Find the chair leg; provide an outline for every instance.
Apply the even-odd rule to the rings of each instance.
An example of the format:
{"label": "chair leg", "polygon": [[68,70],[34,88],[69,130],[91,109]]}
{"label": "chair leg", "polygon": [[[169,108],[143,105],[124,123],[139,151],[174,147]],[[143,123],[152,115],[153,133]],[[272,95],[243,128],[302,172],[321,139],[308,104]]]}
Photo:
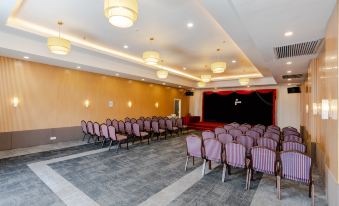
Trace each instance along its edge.
{"label": "chair leg", "polygon": [[129,142],[127,138],[126,142],[127,140],[127,150],[129,150]]}
{"label": "chair leg", "polygon": [[315,204],[315,190],[313,182],[312,183],[311,188],[312,192],[311,196],[312,194],[312,206],[316,205]]}
{"label": "chair leg", "polygon": [[209,170],[212,170],[212,163],[213,162],[209,161]]}
{"label": "chair leg", "polygon": [[202,176],[204,176],[205,172],[206,163],[206,159],[204,159],[202,171]]}
{"label": "chair leg", "polygon": [[231,166],[228,165],[228,169],[227,167],[228,171],[228,175],[231,175]]}
{"label": "chair leg", "polygon": [[86,134],[84,134],[82,141],[84,141],[85,140]]}
{"label": "chair leg", "polygon": [[278,184],[277,190],[277,194],[279,201],[281,198],[281,193],[280,188],[281,190],[280,185],[281,182],[280,181],[280,177],[278,174],[277,179],[277,186]]}
{"label": "chair leg", "polygon": [[113,142],[113,140],[111,140],[109,145],[109,149],[107,150],[110,150]]}
{"label": "chair leg", "polygon": [[101,145],[102,149],[105,143],[106,139],[104,138],[102,142],[102,147]]}
{"label": "chair leg", "polygon": [[193,165],[193,167],[195,163],[194,158],[195,157],[192,157],[192,161]]}
{"label": "chair leg", "polygon": [[250,190],[251,181],[252,171],[251,169],[248,169],[248,175],[247,179],[248,177],[247,190]]}
{"label": "chair leg", "polygon": [[223,168],[222,177],[222,182],[225,182],[226,166],[226,164],[223,164]]}
{"label": "chair leg", "polygon": [[187,166],[189,158],[189,156],[187,156],[185,166],[185,172],[187,170]]}
{"label": "chair leg", "polygon": [[148,136],[148,146],[150,143],[150,138]]}
{"label": "chair leg", "polygon": [[121,146],[121,142],[119,142],[117,146],[116,152],[118,152],[118,151]]}

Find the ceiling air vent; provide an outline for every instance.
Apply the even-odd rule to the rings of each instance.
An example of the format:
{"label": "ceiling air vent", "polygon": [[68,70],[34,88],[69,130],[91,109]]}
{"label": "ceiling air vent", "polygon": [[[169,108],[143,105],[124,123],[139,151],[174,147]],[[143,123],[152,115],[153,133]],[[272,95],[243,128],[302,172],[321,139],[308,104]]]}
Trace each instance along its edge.
{"label": "ceiling air vent", "polygon": [[293,79],[302,78],[303,76],[303,74],[293,74],[289,75],[283,75],[282,78],[285,79]]}
{"label": "ceiling air vent", "polygon": [[276,56],[278,59],[294,57],[299,56],[309,55],[313,55],[317,53],[323,42],[323,38],[318,40],[300,43],[296,43],[296,44],[282,46],[278,47],[274,47],[274,52]]}

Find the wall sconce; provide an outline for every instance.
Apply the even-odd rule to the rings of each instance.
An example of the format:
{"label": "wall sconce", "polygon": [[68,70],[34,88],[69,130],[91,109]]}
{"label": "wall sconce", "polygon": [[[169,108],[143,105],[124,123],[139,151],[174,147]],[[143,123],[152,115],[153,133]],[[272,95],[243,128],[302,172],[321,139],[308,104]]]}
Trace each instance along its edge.
{"label": "wall sconce", "polygon": [[324,119],[329,119],[329,108],[330,110],[329,100],[327,99],[323,99],[321,105],[321,118]]}
{"label": "wall sconce", "polygon": [[85,100],[84,105],[87,109],[88,108],[90,104],[89,100]]}
{"label": "wall sconce", "polygon": [[309,111],[309,107],[307,103],[305,107],[306,113],[310,112]]}
{"label": "wall sconce", "polygon": [[113,107],[113,101],[111,100],[109,101],[108,102],[108,107],[111,108]]}
{"label": "wall sconce", "polygon": [[155,104],[156,109],[157,108],[159,108],[159,103],[157,101]]}
{"label": "wall sconce", "polygon": [[18,108],[19,101],[18,97],[14,97],[12,100],[12,106],[16,108],[17,106]]}
{"label": "wall sconce", "polygon": [[132,102],[130,101],[128,101],[128,104],[127,104],[130,109],[132,106]]}
{"label": "wall sconce", "polygon": [[317,115],[318,113],[318,108],[317,103],[313,103],[312,106],[313,115]]}

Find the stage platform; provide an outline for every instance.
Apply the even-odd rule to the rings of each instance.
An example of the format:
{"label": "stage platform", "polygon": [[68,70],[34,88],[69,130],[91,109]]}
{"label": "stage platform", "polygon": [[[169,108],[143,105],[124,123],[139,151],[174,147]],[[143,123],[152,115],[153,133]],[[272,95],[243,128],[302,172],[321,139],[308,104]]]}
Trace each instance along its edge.
{"label": "stage platform", "polygon": [[188,126],[190,129],[201,130],[199,131],[206,130],[215,130],[213,129],[219,126],[222,126],[226,123],[210,122],[196,122],[194,123],[189,123]]}

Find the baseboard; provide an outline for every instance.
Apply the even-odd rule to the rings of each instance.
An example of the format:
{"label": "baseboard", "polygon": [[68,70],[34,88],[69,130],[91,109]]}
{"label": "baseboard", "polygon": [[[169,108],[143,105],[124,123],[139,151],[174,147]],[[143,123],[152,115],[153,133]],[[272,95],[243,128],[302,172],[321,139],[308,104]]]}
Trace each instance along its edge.
{"label": "baseboard", "polygon": [[[73,127],[52,128],[32,130],[18,131],[0,133],[0,150],[8,150],[12,149],[29,147],[54,143],[67,141],[74,140],[82,138],[82,131],[80,126],[75,126]],[[56,137],[56,140],[51,140],[51,137]]]}

